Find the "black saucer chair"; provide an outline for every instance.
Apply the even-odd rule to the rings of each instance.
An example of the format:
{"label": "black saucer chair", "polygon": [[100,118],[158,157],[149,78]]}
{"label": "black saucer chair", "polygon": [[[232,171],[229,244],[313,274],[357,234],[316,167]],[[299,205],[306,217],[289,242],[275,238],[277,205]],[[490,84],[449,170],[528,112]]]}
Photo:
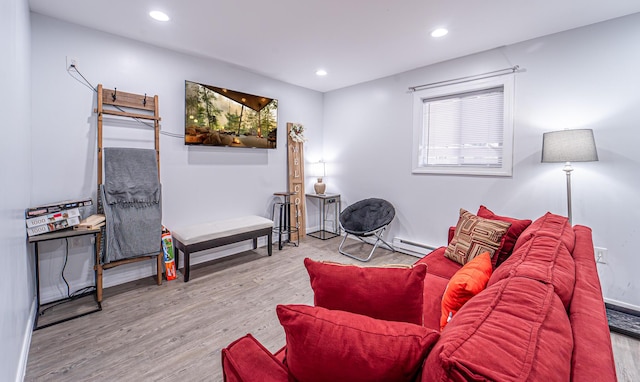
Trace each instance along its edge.
{"label": "black saucer chair", "polygon": [[[392,204],[385,200],[377,198],[369,198],[352,204],[340,213],[339,220],[341,227],[346,233],[339,247],[339,252],[344,255],[360,261],[366,262],[370,260],[376,248],[382,243],[392,251],[396,250],[382,238],[385,230],[395,217],[395,210]],[[363,242],[365,237],[375,236],[376,240],[368,258],[357,257],[343,250],[344,243],[349,235],[353,235],[358,239]]]}

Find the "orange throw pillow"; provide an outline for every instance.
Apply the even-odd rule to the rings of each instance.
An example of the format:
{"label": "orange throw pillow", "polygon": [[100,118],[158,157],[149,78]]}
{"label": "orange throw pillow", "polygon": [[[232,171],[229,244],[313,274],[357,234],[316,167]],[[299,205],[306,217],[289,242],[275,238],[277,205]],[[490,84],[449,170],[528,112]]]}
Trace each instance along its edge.
{"label": "orange throw pillow", "polygon": [[452,276],[445,290],[442,300],[441,308],[442,310],[440,323],[441,331],[445,326],[449,319],[449,314],[452,318],[462,306],[474,296],[486,288],[489,279],[492,273],[492,268],[491,257],[488,252],[484,252],[467,263]]}

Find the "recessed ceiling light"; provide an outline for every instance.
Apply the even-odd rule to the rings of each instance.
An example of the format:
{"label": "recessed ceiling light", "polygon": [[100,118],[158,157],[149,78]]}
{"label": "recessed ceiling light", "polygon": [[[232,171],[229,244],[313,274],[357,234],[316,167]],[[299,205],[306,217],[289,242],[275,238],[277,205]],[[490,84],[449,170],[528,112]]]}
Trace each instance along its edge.
{"label": "recessed ceiling light", "polygon": [[444,35],[448,34],[448,30],[444,28],[440,28],[436,29],[431,32],[431,36],[436,38],[446,36]]}
{"label": "recessed ceiling light", "polygon": [[325,76],[327,75],[327,71],[322,69],[320,69],[316,71],[316,75],[321,76]]}
{"label": "recessed ceiling light", "polygon": [[169,21],[170,19],[168,15],[163,12],[159,11],[151,11],[152,12],[149,12],[150,17],[151,17],[156,20],[161,21]]}

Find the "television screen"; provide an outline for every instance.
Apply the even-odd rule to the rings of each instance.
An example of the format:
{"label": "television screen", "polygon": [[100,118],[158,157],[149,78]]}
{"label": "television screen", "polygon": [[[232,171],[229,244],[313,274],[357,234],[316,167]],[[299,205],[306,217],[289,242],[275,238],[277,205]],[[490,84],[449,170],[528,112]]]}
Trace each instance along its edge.
{"label": "television screen", "polygon": [[277,140],[277,115],[278,103],[276,99],[244,93],[228,89],[189,81],[185,81],[185,145],[192,145],[255,148],[276,148]]}

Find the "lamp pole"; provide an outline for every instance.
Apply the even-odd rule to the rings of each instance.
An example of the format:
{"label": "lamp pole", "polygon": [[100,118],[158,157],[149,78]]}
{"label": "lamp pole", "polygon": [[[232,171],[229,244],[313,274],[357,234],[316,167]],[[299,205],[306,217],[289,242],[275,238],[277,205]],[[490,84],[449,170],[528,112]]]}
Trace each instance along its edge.
{"label": "lamp pole", "polygon": [[562,170],[566,172],[567,188],[567,198],[568,214],[569,224],[572,225],[572,213],[571,192],[571,173],[573,169],[570,162],[566,162],[564,168]]}

